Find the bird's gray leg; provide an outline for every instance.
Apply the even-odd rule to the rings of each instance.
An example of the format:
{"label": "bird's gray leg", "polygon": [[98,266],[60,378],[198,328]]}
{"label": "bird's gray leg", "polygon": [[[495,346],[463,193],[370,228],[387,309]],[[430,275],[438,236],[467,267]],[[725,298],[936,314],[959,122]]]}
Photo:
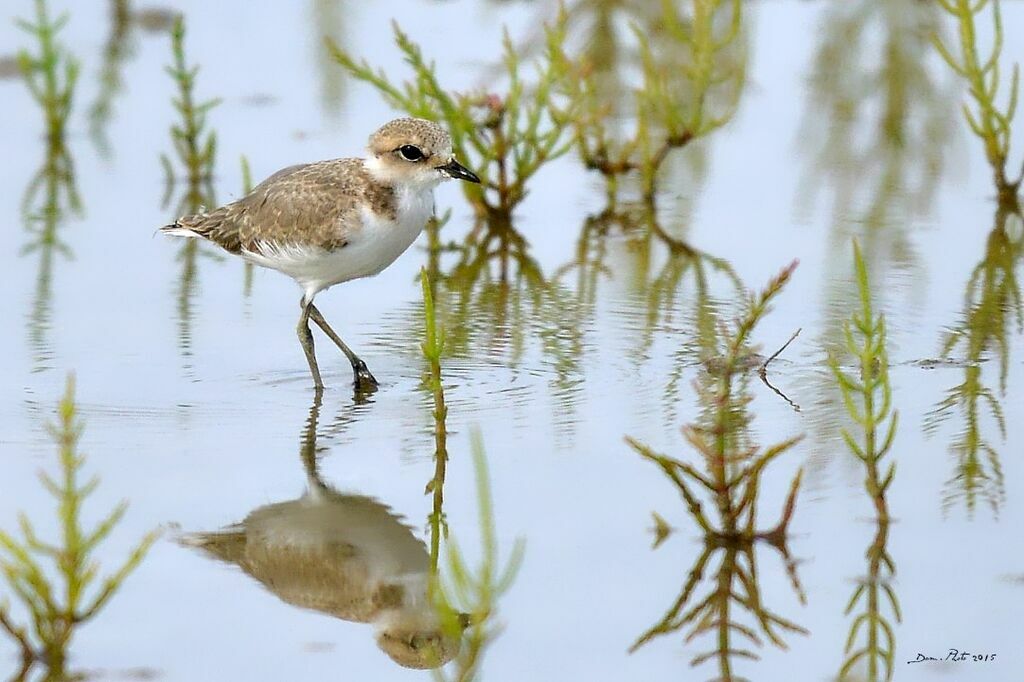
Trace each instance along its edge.
{"label": "bird's gray leg", "polygon": [[316,391],[303,434],[302,443],[300,454],[307,477],[307,486],[310,491],[324,491],[328,488],[318,473],[317,452],[317,429],[322,401],[322,391]]}
{"label": "bird's gray leg", "polygon": [[299,340],[304,352],[314,381],[314,385],[317,392],[321,392],[324,388],[315,355],[313,338],[312,333],[308,325],[311,309],[315,310],[310,301],[308,304],[304,298],[300,303],[302,311],[297,326],[297,333]]}
{"label": "bird's gray leg", "polygon": [[311,303],[307,307],[310,317],[341,350],[349,360],[352,366],[356,387],[363,388],[376,387],[378,383],[368,369],[365,363],[344,343],[340,337],[330,326],[315,305]]}

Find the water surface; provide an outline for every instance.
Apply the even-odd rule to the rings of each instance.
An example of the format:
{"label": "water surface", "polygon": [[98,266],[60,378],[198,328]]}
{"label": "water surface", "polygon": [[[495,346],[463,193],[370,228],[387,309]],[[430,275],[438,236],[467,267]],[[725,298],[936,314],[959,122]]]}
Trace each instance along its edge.
{"label": "water surface", "polygon": [[[895,626],[896,679],[1010,680],[1021,674],[1019,613],[1024,600],[1021,499],[1022,346],[1019,291],[1009,296],[1003,330],[978,339],[976,280],[1020,276],[1021,237],[1002,238],[985,157],[959,117],[961,90],[924,41],[904,40],[907,18],[874,1],[749,3],[745,6],[749,72],[736,119],[676,160],[660,201],[664,229],[722,262],[680,260],[664,240],[594,224],[604,192],[570,155],[538,174],[515,221],[547,281],[544,287],[490,278],[443,290],[438,303],[451,340],[443,366],[451,434],[445,513],[467,554],[479,553],[469,433],[479,427],[488,452],[500,547],[526,539],[526,562],[499,609],[504,630],[485,656],[483,679],[703,679],[715,676],[713,664],[690,670],[690,658],[715,646],[711,636],[684,643],[681,632],[654,639],[630,655],[628,648],[671,607],[704,547],[673,485],[624,443],[627,434],[680,459],[694,458],[679,431],[703,410],[692,385],[703,373],[699,329],[702,316],[734,314],[741,298],[721,263],[754,289],[795,258],[801,265],[754,337],[770,351],[803,328],[768,376],[800,411],[750,376],[751,442],[768,445],[805,432],[808,437],[766,471],[758,504],[766,525],[776,518],[795,470],[805,468],[788,547],[801,588],[795,591],[784,558],[769,545],[756,547],[758,585],[766,607],[809,632],[782,635],[788,648],[754,647],[760,661],[735,660],[735,673],[756,680],[836,678],[850,622],[844,611],[877,533],[860,467],[838,435],[847,419],[825,360],[856,300],[849,237],[858,236],[867,257],[874,300],[887,319],[895,405],[900,411],[887,543],[903,620]],[[375,646],[371,626],[289,603],[242,571],[179,542],[182,533],[216,531],[268,505],[295,501],[307,488],[303,454],[314,396],[294,330],[299,291],[276,272],[255,271],[248,294],[243,265],[205,249],[188,272],[179,256],[181,245],[153,233],[170,219],[158,155],[170,151],[173,84],[163,71],[171,50],[157,13],[125,30],[111,64],[109,7],[53,2],[71,15],[61,39],[83,64],[67,141],[79,206],[62,194],[58,249],[22,250],[34,240],[20,204],[46,157],[40,113],[18,77],[2,80],[0,221],[4,229],[0,407],[0,525],[13,529],[23,509],[43,532],[55,530],[52,502],[33,472],[52,465],[54,446],[45,426],[69,372],[75,372],[86,429],[82,447],[103,483],[88,503],[100,511],[127,497],[132,507],[98,557],[111,566],[151,527],[168,530],[100,618],[78,632],[71,667],[113,677],[141,669],[164,679],[412,678],[428,674],[398,667]],[[208,119],[220,139],[213,185],[218,202],[239,196],[243,153],[258,179],[295,162],[359,153],[369,132],[395,115],[370,88],[346,80],[320,49],[325,32],[394,74],[403,68],[387,24],[394,14],[455,89],[481,83],[498,55],[501,24],[525,39],[550,9],[522,3],[408,1],[399,10],[337,0],[299,5],[183,2],[189,59],[201,64],[198,96],[224,98]],[[431,504],[423,489],[434,473],[431,402],[422,387],[420,267],[428,262],[423,239],[381,276],[340,286],[318,299],[321,310],[382,381],[379,391],[365,399],[352,396],[348,364],[322,340],[318,350],[327,390],[315,431],[320,477],[335,490],[376,499],[422,538]],[[454,183],[437,190],[437,206],[454,209],[443,235],[456,240],[471,228],[472,214]],[[1004,2],[1005,62],[1024,61],[1024,5]],[[999,655],[995,663],[906,664],[920,653],[944,657],[950,648]],[[33,12],[27,1],[5,7],[0,53],[11,53],[27,39],[7,19]],[[652,551],[652,510],[678,531]],[[967,383],[986,389],[987,400],[941,402]],[[0,669],[15,668],[14,647],[0,639]],[[88,112],[108,97],[109,113],[99,121]],[[943,340],[952,330],[964,338],[943,354]],[[988,444],[970,459],[970,437]],[[104,93],[104,73],[119,83]]]}

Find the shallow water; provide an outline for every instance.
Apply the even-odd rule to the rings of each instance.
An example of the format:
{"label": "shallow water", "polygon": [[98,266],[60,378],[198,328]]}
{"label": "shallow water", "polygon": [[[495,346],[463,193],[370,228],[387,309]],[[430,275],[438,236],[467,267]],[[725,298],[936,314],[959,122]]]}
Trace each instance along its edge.
{"label": "shallow water", "polygon": [[[1022,676],[1019,613],[1024,601],[1022,446],[1022,336],[1018,310],[1007,310],[1000,339],[972,355],[964,343],[943,354],[944,335],[976,328],[964,322],[988,249],[1012,254],[1006,275],[1020,276],[1020,241],[998,242],[990,170],[958,113],[962,92],[930,49],[906,49],[916,70],[903,107],[879,60],[905,20],[874,1],[747,3],[749,74],[736,120],[680,156],[661,199],[664,228],[729,265],[746,287],[757,288],[795,258],[801,265],[754,337],[770,353],[800,327],[803,332],[769,370],[769,379],[800,411],[750,376],[751,442],[766,445],[808,434],[765,472],[758,508],[766,525],[775,522],[796,469],[805,470],[787,545],[805,597],[803,604],[778,551],[757,545],[757,582],[766,607],[809,632],[782,634],[787,647],[753,647],[760,661],[734,660],[734,673],[756,680],[836,678],[853,615],[843,615],[876,532],[861,469],[839,437],[846,416],[825,358],[857,300],[848,238],[858,236],[866,254],[874,300],[887,319],[894,403],[900,412],[886,549],[896,568],[895,679],[1011,680]],[[0,527],[13,530],[23,509],[43,533],[55,531],[53,504],[34,472],[53,468],[54,443],[46,428],[69,371],[76,375],[88,469],[103,481],[86,506],[95,517],[124,497],[132,506],[97,558],[113,567],[148,529],[167,532],[99,617],[76,634],[70,668],[108,677],[149,674],[165,679],[411,678],[430,674],[399,668],[373,644],[373,627],[290,605],[243,572],[179,542],[181,536],[241,522],[254,509],[299,498],[308,484],[301,454],[314,399],[294,328],[299,291],[276,272],[256,271],[247,295],[243,265],[232,259],[198,257],[192,284],[184,284],[180,245],[153,232],[175,214],[165,205],[160,153],[170,151],[173,85],[162,69],[171,56],[167,34],[132,23],[113,68],[121,77],[99,138],[87,114],[99,98],[110,23],[105,4],[52,3],[72,13],[61,39],[83,63],[68,140],[81,210],[68,212],[57,231],[67,250],[31,250],[21,198],[45,159],[41,114],[19,78],[0,80],[1,215],[9,245],[2,251],[0,441]],[[690,659],[714,647],[714,637],[668,634],[628,654],[628,648],[672,606],[704,546],[672,483],[624,443],[627,434],[680,459],[696,458],[679,433],[702,409],[692,385],[703,373],[697,328],[703,310],[730,314],[740,305],[734,285],[708,261],[684,264],[658,239],[614,229],[592,235],[587,219],[602,210],[602,188],[570,155],[540,172],[515,220],[547,280],[546,287],[480,282],[442,292],[438,306],[450,340],[443,366],[450,435],[444,514],[468,555],[479,553],[469,434],[479,428],[488,454],[499,544],[506,556],[517,537],[527,542],[523,568],[498,607],[503,630],[487,651],[482,679],[706,679],[717,674],[711,662],[691,671]],[[408,2],[393,10],[336,0],[286,9],[283,4],[183,2],[189,59],[202,65],[197,95],[224,99],[209,115],[219,141],[214,190],[222,203],[240,194],[243,153],[258,179],[295,162],[358,153],[370,131],[394,114],[371,89],[348,80],[321,53],[323,33],[396,75],[403,65],[388,36],[393,11],[455,89],[479,83],[497,57],[501,24],[523,37],[549,12],[528,3]],[[340,286],[317,299],[321,309],[382,382],[369,398],[352,397],[348,364],[322,339],[317,347],[328,389],[318,415],[319,476],[333,488],[378,499],[423,538],[431,501],[423,488],[433,475],[432,403],[422,388],[420,267],[428,261],[423,239],[380,276]],[[473,220],[459,189],[451,182],[437,191],[438,206],[454,209],[442,237],[459,239]],[[1005,62],[1024,61],[1024,44],[1010,27],[1024,26],[1024,3],[1004,2]],[[991,400],[935,413],[950,391],[972,380],[989,389]],[[991,447],[970,479],[956,445],[976,433]],[[944,659],[950,649],[998,655],[993,662],[907,664],[920,653]],[[0,25],[0,58],[26,43],[25,35],[5,20]],[[652,510],[677,529],[653,551]],[[14,646],[0,638],[0,670],[17,669]],[[25,1],[3,13],[30,16]]]}

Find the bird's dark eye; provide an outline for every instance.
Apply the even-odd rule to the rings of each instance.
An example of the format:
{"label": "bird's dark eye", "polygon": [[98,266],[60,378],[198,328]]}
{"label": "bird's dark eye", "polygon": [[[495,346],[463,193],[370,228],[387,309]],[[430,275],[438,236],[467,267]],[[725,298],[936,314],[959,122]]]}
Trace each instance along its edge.
{"label": "bird's dark eye", "polygon": [[424,158],[424,155],[420,148],[413,145],[403,145],[398,150],[403,158],[409,161],[418,161]]}

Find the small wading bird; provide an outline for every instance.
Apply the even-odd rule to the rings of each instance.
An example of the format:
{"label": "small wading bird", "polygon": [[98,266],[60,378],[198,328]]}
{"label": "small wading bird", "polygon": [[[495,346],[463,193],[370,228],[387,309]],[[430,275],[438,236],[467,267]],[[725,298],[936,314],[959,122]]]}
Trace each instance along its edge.
{"label": "small wading bird", "polygon": [[450,135],[434,122],[404,117],[385,124],[370,137],[367,159],[345,158],[292,166],[276,172],[241,199],[211,211],[182,217],[160,230],[171,235],[206,239],[252,263],[282,272],[296,281],[303,290],[297,331],[317,392],[323,388],[309,323],[311,319],[344,353],[352,365],[356,389],[374,388],[378,383],[365,364],[331,328],[313,302],[316,294],[336,284],[377,274],[397,259],[416,239],[433,213],[433,188],[445,179],[455,178],[480,183],[478,177],[454,159]]}
{"label": "small wading bird", "polygon": [[[458,613],[430,588],[435,576],[426,546],[400,516],[381,501],[356,493],[336,490],[323,481],[318,470],[316,438],[321,400],[317,393],[302,439],[301,456],[307,479],[307,492],[299,499],[263,505],[250,512],[242,522],[216,531],[187,534],[178,539],[182,545],[199,549],[211,558],[236,565],[288,604],[321,612],[346,621],[373,624],[377,646],[397,663],[408,668],[437,668],[454,658],[461,648],[461,631],[475,619],[471,614]],[[446,624],[445,613],[453,619]]]}

